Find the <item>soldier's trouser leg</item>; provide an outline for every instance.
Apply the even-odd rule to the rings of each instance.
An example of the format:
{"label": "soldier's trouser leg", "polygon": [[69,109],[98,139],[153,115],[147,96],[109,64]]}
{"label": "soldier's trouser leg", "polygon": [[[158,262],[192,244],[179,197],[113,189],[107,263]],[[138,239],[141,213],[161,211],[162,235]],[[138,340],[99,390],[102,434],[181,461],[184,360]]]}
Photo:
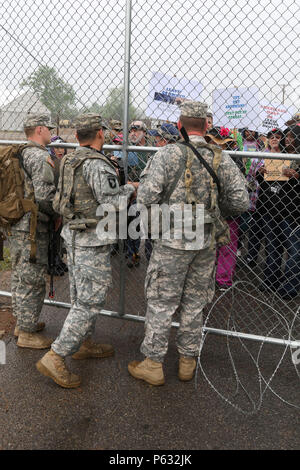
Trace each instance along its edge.
{"label": "soldier's trouser leg", "polygon": [[47,266],[48,234],[44,233],[37,234],[36,241],[37,249],[36,264],[30,263],[29,261],[31,245],[28,239],[28,233],[22,232],[14,232],[12,236],[8,238],[9,242],[12,267],[12,304],[14,313],[17,317],[17,323],[20,330],[27,332],[35,332],[39,317],[42,309],[45,296],[46,286],[45,277]]}
{"label": "soldier's trouser leg", "polygon": [[[72,260],[73,256],[74,255],[70,256],[70,250],[68,250],[68,256],[67,254],[68,259],[69,279],[71,305],[75,305],[74,304],[76,300],[76,278],[74,274],[74,266]],[[95,329],[96,320],[96,316],[90,323],[90,326],[84,339],[88,339],[92,334]]]}
{"label": "soldier's trouser leg", "polygon": [[215,290],[215,260],[216,254],[215,250],[205,249],[198,253],[193,260],[188,270],[184,286],[183,293],[179,309],[180,317],[180,326],[177,335],[176,341],[179,354],[185,356],[194,356],[198,354],[200,344],[202,324],[202,312],[205,305],[212,301]]}
{"label": "soldier's trouser leg", "polygon": [[147,303],[147,307],[145,327],[145,337],[141,347],[141,351],[144,355],[157,362],[162,362],[167,351],[168,345],[168,339],[173,315],[180,306],[187,274],[189,270],[189,266],[199,251],[189,251],[177,250],[162,246],[160,242],[155,242],[146,277],[145,284]]}
{"label": "soldier's trouser leg", "polygon": [[69,313],[66,319],[60,334],[51,347],[53,351],[63,357],[70,355],[78,351],[83,341],[94,332],[96,318],[105,302],[107,292],[112,283],[110,260],[110,245],[98,247],[75,247],[74,258],[72,248],[67,245],[70,282],[74,287],[74,299]]}
{"label": "soldier's trouser leg", "polygon": [[74,271],[73,256],[71,256],[67,246],[66,245],[67,251],[67,259],[69,278],[69,282],[70,296],[71,306],[75,303],[76,297],[76,281]]}
{"label": "soldier's trouser leg", "polygon": [[14,264],[11,256],[12,267],[11,274],[11,287],[12,301],[11,299],[12,307],[12,311],[13,315],[17,318],[17,310],[16,295],[16,291],[18,283],[18,278]]}

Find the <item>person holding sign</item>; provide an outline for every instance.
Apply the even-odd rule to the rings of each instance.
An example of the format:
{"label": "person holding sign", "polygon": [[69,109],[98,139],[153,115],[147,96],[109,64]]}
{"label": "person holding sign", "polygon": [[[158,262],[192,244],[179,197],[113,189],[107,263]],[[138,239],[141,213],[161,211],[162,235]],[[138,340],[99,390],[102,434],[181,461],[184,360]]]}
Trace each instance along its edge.
{"label": "person holding sign", "polygon": [[[300,202],[299,191],[300,182],[299,173],[300,165],[299,161],[291,162],[290,168],[284,170],[285,175],[298,181],[298,190],[297,194],[299,199],[295,198],[294,227],[289,237],[287,250],[288,252],[288,258],[285,267],[281,285],[277,293],[284,299],[288,300],[297,296],[300,289]],[[285,132],[286,135],[284,140],[285,150],[286,153],[295,153],[300,154],[300,128],[299,124],[288,128]]]}
{"label": "person holding sign", "polygon": [[[253,214],[249,226],[248,249],[248,253],[246,259],[248,266],[252,267],[256,266],[257,259],[261,244],[264,238],[264,227],[263,220],[260,213],[256,208],[257,203],[260,192],[260,187],[256,178],[256,174],[260,168],[264,167],[261,173],[265,173],[265,159],[252,159],[251,165],[247,177],[248,185],[250,193],[250,205],[249,209]],[[280,140],[285,136],[280,129],[272,129],[267,135],[267,140],[268,140],[266,152],[277,153],[281,152],[279,145]]]}
{"label": "person holding sign", "polygon": [[[285,247],[289,258],[293,254],[295,242],[293,235],[299,225],[300,189],[300,167],[299,163],[287,161],[287,164],[283,161],[267,163],[266,159],[265,165],[258,169],[256,177],[260,187],[259,197],[257,201],[257,210],[261,217],[261,222],[264,229],[266,241],[266,264],[264,270],[264,282],[260,285],[260,290],[265,292],[268,288],[275,291],[281,287],[284,277],[281,270],[282,258]],[[299,151],[298,147],[289,145],[289,139],[286,135],[286,140],[281,140],[280,145],[287,154],[290,150]],[[292,270],[293,276],[297,276],[296,270],[300,269],[295,265]]]}

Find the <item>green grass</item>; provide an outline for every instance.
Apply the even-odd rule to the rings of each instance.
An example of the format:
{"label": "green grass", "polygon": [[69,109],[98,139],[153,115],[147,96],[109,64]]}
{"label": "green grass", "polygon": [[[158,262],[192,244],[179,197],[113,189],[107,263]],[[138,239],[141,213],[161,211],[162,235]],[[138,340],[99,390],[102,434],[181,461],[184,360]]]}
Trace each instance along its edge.
{"label": "green grass", "polygon": [[0,261],[0,271],[6,271],[11,269],[11,265],[10,254],[9,248],[5,247],[4,248],[4,261]]}

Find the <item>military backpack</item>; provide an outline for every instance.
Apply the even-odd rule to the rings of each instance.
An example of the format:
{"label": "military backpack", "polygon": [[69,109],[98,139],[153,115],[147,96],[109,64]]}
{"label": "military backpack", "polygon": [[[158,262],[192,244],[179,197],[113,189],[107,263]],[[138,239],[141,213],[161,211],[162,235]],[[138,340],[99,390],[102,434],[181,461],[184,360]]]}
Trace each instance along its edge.
{"label": "military backpack", "polygon": [[33,191],[29,192],[29,197],[25,198],[24,195],[25,182],[22,155],[23,149],[34,146],[29,144],[17,144],[13,145],[0,147],[0,228],[4,229],[9,236],[11,235],[11,227],[21,219],[26,213],[30,213],[30,238],[31,243],[30,262],[36,263],[36,239],[37,217],[38,208],[35,202]]}
{"label": "military backpack", "polygon": [[65,156],[62,160],[60,168],[60,174],[57,191],[54,198],[53,207],[55,211],[64,217],[65,223],[69,223],[70,230],[83,230],[95,227],[101,218],[95,215],[99,204],[94,199],[91,189],[85,184],[83,184],[82,173],[82,166],[85,161],[94,159],[103,161],[111,167],[115,172],[115,166],[109,162],[108,158],[98,152],[93,154],[78,157],[75,152]]}

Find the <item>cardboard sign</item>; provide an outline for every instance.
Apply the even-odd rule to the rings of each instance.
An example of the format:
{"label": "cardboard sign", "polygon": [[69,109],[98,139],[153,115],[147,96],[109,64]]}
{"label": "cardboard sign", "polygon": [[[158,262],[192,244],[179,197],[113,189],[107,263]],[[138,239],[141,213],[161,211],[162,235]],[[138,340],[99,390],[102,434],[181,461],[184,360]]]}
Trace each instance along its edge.
{"label": "cardboard sign", "polygon": [[267,134],[268,131],[274,128],[278,128],[285,129],[285,122],[292,118],[293,115],[297,112],[297,108],[294,106],[287,107],[283,105],[279,104],[270,103],[264,100],[259,102],[259,114],[260,124],[257,130],[262,133]]}
{"label": "cardboard sign", "polygon": [[264,174],[264,179],[267,181],[285,181],[289,180],[289,177],[282,174],[283,173],[283,169],[287,168],[291,168],[290,167],[291,160],[270,160],[266,159],[264,163],[264,167],[265,167],[268,173]]}
{"label": "cardboard sign", "polygon": [[250,88],[235,88],[214,90],[213,95],[213,107],[214,125],[227,127],[231,129],[236,128],[242,128],[247,127],[251,130],[256,130],[259,125],[258,108],[259,103],[258,96],[259,90],[255,87]]}
{"label": "cardboard sign", "polygon": [[199,82],[187,80],[183,78],[179,79],[178,78],[166,75],[160,72],[153,72],[149,85],[148,106],[146,111],[146,115],[151,118],[152,118],[177,122],[180,115],[180,111],[177,104],[177,99],[188,99],[197,101],[201,101],[201,94],[203,87]]}

